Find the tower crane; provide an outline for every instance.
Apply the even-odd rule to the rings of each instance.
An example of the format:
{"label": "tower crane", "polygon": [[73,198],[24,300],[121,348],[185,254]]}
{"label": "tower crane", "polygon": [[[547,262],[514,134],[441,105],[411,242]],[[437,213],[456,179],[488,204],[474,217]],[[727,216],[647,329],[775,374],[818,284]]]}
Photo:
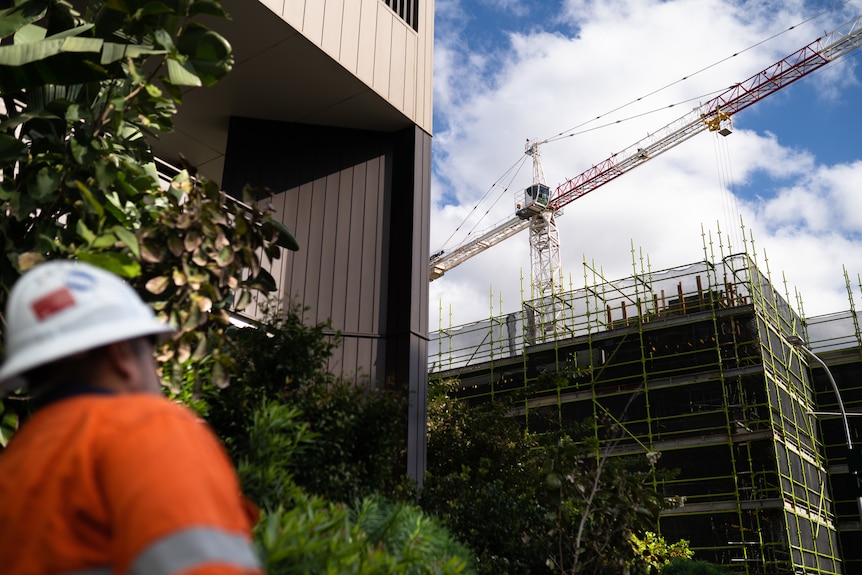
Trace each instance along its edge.
{"label": "tower crane", "polygon": [[[526,188],[513,216],[490,230],[447,252],[438,252],[430,257],[429,276],[431,281],[476,255],[525,229],[530,228],[531,275],[538,297],[545,298],[557,292],[561,286],[560,248],[555,216],[568,204],[704,131],[711,131],[725,136],[731,133],[733,115],[859,47],[862,42],[862,13],[852,19],[742,82],[734,85],[675,121],[561,184],[552,193],[544,181],[539,150],[542,141],[527,142],[526,153],[533,158],[533,184]],[[553,326],[554,321],[544,317],[543,323]]]}

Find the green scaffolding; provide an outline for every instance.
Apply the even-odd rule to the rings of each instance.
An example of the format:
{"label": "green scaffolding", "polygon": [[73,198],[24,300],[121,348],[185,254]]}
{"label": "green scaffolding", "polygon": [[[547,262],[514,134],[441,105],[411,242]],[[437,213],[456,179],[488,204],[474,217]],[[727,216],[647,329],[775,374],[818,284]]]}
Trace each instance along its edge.
{"label": "green scaffolding", "polygon": [[[513,413],[531,427],[601,416],[617,423],[623,434],[602,444],[615,455],[660,454],[659,466],[680,470],[676,478],[655,484],[674,506],[662,512],[659,528],[666,539],[688,539],[698,558],[719,563],[738,573],[853,573],[860,565],[851,550],[859,547],[862,525],[855,523],[837,481],[845,453],[835,418],[820,418],[814,414],[835,404],[817,373],[784,338],[795,333],[807,338],[815,331],[834,333],[825,322],[805,321],[776,289],[769,276],[747,252],[714,254],[712,236],[704,235],[704,261],[667,270],[651,271],[648,259],[632,249],[633,275],[611,281],[593,264],[584,263],[584,288],[524,302],[519,312],[491,317],[486,321],[440,330],[430,337],[430,379],[450,382],[452,395],[476,403],[508,397],[518,402]],[[854,310],[850,322],[853,335],[845,366],[862,369],[862,343]],[[564,311],[564,321],[540,325],[535,318],[552,317],[542,311],[553,305]],[[850,390],[862,407],[862,381],[858,376]]]}

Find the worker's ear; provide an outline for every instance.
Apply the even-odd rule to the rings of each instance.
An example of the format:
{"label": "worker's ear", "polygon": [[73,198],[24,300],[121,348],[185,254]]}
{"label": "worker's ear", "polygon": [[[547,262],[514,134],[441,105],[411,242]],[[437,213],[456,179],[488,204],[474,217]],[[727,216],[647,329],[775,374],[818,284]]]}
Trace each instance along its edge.
{"label": "worker's ear", "polygon": [[136,388],[137,384],[137,380],[141,377],[141,366],[134,348],[129,341],[120,341],[105,345],[105,363],[115,381],[120,385],[130,391]]}

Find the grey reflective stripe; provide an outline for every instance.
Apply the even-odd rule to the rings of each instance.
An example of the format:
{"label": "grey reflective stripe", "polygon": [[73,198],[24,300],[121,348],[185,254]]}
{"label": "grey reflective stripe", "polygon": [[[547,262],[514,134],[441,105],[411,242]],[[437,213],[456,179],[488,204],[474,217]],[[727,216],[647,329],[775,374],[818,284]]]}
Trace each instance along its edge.
{"label": "grey reflective stripe", "polygon": [[100,567],[98,568],[94,568],[81,571],[69,572],[62,574],[65,575],[112,575],[112,569],[109,567]]}
{"label": "grey reflective stripe", "polygon": [[260,563],[249,541],[242,536],[211,528],[191,528],[160,539],[144,550],[134,560],[128,575],[170,575],[202,565],[211,564],[219,564],[248,569],[260,568]]}

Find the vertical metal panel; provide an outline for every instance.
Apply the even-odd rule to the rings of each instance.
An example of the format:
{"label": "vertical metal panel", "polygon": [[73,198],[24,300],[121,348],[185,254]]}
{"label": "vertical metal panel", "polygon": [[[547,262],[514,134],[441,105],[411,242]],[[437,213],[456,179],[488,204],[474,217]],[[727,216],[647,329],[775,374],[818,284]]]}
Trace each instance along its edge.
{"label": "vertical metal panel", "polygon": [[319,310],[318,315],[329,317],[343,317],[335,312],[333,304],[335,291],[344,292],[337,287],[344,285],[344,267],[343,252],[335,248],[342,243],[337,240],[344,235],[337,225],[333,225],[334,221],[333,216],[337,216],[342,200],[349,201],[349,195],[341,199],[340,172],[336,171],[327,176],[325,180],[325,193],[322,204],[324,213],[322,229],[319,283],[317,294],[317,301],[314,307]]}
{"label": "vertical metal panel", "polygon": [[377,13],[380,5],[379,0],[358,0],[361,4],[361,12],[359,26],[358,61],[356,75],[369,86],[374,86],[375,53],[377,22]]}
{"label": "vertical metal panel", "polygon": [[259,0],[303,35],[429,133],[432,124],[431,94],[434,4],[433,0]]}
{"label": "vertical metal panel", "polygon": [[368,192],[378,185],[380,165],[380,158],[373,158],[366,162],[365,180],[363,184],[364,195],[362,223],[361,228],[361,242],[362,248],[359,257],[362,264],[357,277],[347,279],[356,283],[358,297],[355,303],[359,309],[358,326],[358,332],[371,331],[376,327],[376,318],[379,307],[379,294],[380,284],[377,275],[380,269],[379,264],[380,254],[378,250],[368,249],[377,244],[377,220],[379,209],[376,201],[377,197]]}
{"label": "vertical metal panel", "polygon": [[[389,88],[388,93],[390,102],[400,109],[405,110],[405,87],[408,70],[406,66],[407,60],[407,44],[415,45],[415,34],[411,31],[408,38],[408,27],[392,25],[390,61],[390,77],[388,83]],[[409,68],[410,72],[415,68]]]}
{"label": "vertical metal panel", "polygon": [[420,20],[420,37],[417,44],[418,50],[417,65],[415,71],[416,94],[417,100],[416,112],[413,118],[416,123],[430,133],[432,132],[433,111],[432,106],[433,86],[432,88],[433,65],[434,11],[434,0],[425,0],[422,4],[424,8],[424,15]]}
{"label": "vertical metal panel", "polygon": [[[348,165],[338,173],[337,191],[338,203],[334,210],[335,214],[334,227],[341,232],[336,235],[333,250],[339,260],[332,262],[332,284],[340,282],[346,286],[346,290],[333,290],[330,317],[344,317],[343,324],[345,330],[355,331],[356,324],[351,321],[353,317],[348,308],[348,299],[351,288],[350,264],[351,242],[351,209],[354,202],[352,188],[355,166]],[[345,160],[349,158],[349,154],[344,152]]]}
{"label": "vertical metal panel", "polygon": [[[346,282],[350,288],[345,291],[345,299],[346,303],[344,327],[346,331],[358,332],[360,328],[360,313],[362,306],[359,285],[362,271],[365,266],[362,259],[363,245],[363,227],[352,225],[346,230],[349,238],[346,266]],[[365,196],[353,192],[350,203],[350,222],[361,221],[365,218]],[[367,168],[366,163],[356,163],[352,171],[351,190],[363,189],[365,185]]]}
{"label": "vertical metal panel", "polygon": [[[409,465],[416,478],[424,467],[424,451],[427,374],[428,221],[430,206],[430,136],[417,127],[392,134],[234,118],[231,123],[224,186],[229,193],[237,193],[247,181],[277,191],[274,201],[281,217],[300,242],[300,252],[284,252],[281,295],[309,308],[305,321],[316,324],[330,319],[333,329],[342,333],[342,341],[329,366],[336,374],[367,376],[369,385],[394,384],[410,397]],[[264,147],[253,145],[264,138],[271,143]]]}
{"label": "vertical metal panel", "polygon": [[[417,83],[421,80],[417,75],[415,81],[406,81],[406,78],[402,78],[404,94],[404,113],[409,117],[414,117],[420,108],[417,105]],[[416,70],[418,64],[417,60],[418,42],[407,39],[405,46],[404,62],[405,76],[408,76]],[[392,83],[396,86],[395,78]]]}
{"label": "vertical metal panel", "polygon": [[[276,13],[282,15],[283,18],[297,30],[302,30],[303,15],[304,15],[306,0],[265,0],[265,4],[271,8]],[[281,10],[275,10],[280,3],[282,7]],[[318,0],[309,0],[313,2]]]}
{"label": "vertical metal panel", "polygon": [[341,45],[339,56],[339,60],[344,67],[357,75],[361,15],[361,2],[357,0],[344,0],[342,22]]}
{"label": "vertical metal panel", "polygon": [[341,43],[342,41],[344,0],[327,0],[325,4],[325,16],[322,23],[323,28],[321,45],[322,49],[338,61],[341,51]]}
{"label": "vertical metal panel", "polygon": [[393,27],[396,19],[390,11],[385,9],[377,9],[377,18],[374,59],[375,64],[372,87],[380,94],[389,99],[390,77],[389,78],[391,63],[392,39]]}
{"label": "vertical metal panel", "polygon": [[327,1],[315,0],[306,0],[302,28],[303,35],[316,44],[322,47],[323,31],[324,11],[327,5]]}

